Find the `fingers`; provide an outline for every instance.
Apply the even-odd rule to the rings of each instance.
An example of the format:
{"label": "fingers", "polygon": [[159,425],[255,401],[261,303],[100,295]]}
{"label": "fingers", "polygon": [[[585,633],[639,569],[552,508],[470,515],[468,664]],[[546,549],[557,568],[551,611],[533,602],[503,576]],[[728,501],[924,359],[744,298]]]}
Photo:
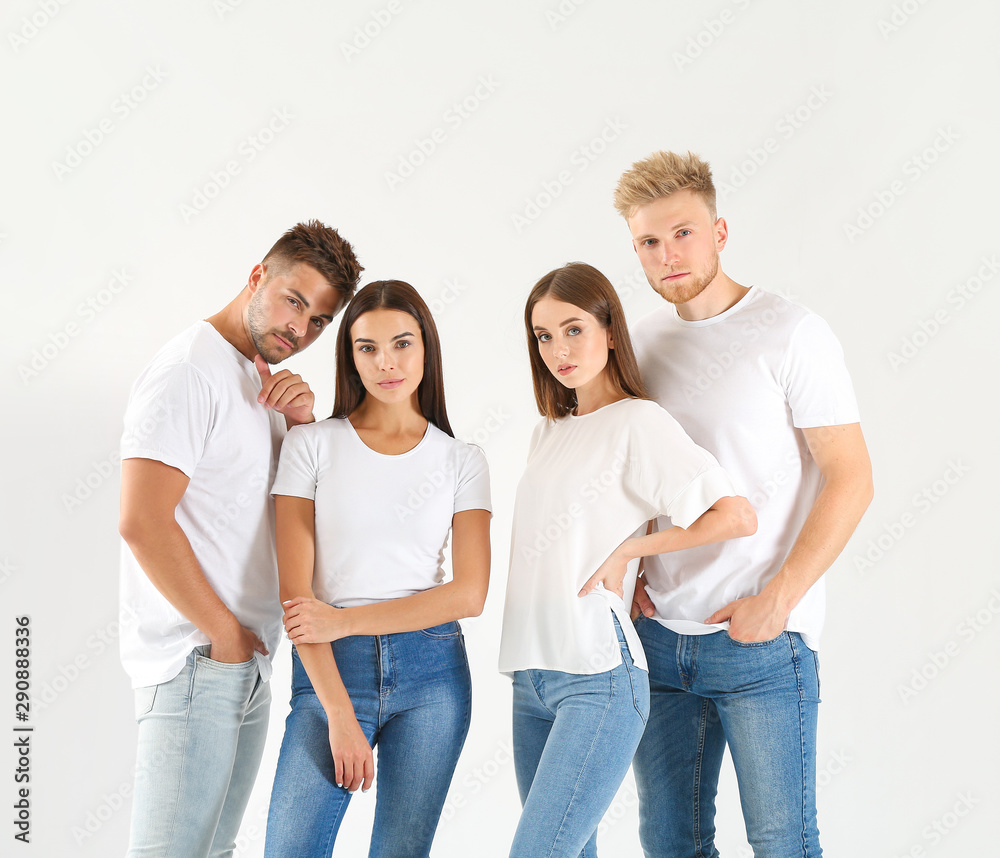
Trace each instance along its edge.
{"label": "fingers", "polygon": [[270,366],[259,354],[254,356],[254,363],[262,382],[266,382],[271,376]]}
{"label": "fingers", "polygon": [[731,619],[735,611],[736,603],[730,603],[730,604],[715,612],[705,620],[705,624],[709,625],[713,624],[717,624]]}
{"label": "fingers", "polygon": [[269,651],[261,639],[254,634],[254,647],[255,651],[259,652],[264,655],[268,655]]}
{"label": "fingers", "polygon": [[601,579],[601,572],[599,571],[591,576],[584,585],[578,594],[578,596],[582,597],[594,591]]}
{"label": "fingers", "polygon": [[365,761],[363,769],[364,777],[362,787],[362,792],[367,792],[371,787],[374,777],[374,771],[373,756],[369,753]]}
{"label": "fingers", "polygon": [[646,590],[644,585],[642,586],[637,586],[634,595],[633,604],[637,611],[648,617],[652,617],[655,612],[655,607]]}
{"label": "fingers", "polygon": [[306,381],[305,383],[300,376],[285,369],[271,376],[269,369],[266,379],[261,372],[262,386],[258,398],[258,402],[280,412],[295,400],[301,397],[300,401],[293,404],[300,407],[315,398]]}

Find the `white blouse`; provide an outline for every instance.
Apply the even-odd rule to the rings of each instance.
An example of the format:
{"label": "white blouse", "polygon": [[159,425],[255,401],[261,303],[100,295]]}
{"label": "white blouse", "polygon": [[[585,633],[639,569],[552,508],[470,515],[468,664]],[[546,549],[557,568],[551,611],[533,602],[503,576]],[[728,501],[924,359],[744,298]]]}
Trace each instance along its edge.
{"label": "white blouse", "polygon": [[527,464],[516,493],[509,570],[499,663],[500,671],[509,674],[521,669],[552,669],[575,674],[596,674],[614,669],[622,660],[610,612],[619,617],[634,664],[646,670],[645,657],[629,616],[639,562],[638,558],[629,563],[624,585],[624,600],[602,588],[582,598],[576,594],[625,538],[645,533],[647,521],[659,515],[669,516],[673,525],[688,527],[720,498],[737,494],[729,477],[711,454],[694,444],[677,422],[654,401],[623,399],[585,415],[540,421],[533,434]]}

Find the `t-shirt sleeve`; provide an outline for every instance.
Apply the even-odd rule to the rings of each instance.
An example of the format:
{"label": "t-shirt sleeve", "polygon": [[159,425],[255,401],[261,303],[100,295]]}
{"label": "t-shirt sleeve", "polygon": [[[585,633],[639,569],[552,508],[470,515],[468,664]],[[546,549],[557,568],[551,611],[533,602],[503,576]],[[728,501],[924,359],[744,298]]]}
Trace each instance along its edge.
{"label": "t-shirt sleeve", "polygon": [[712,454],[695,444],[673,417],[652,402],[632,423],[628,474],[633,490],[653,507],[657,515],[668,515],[674,525],[686,528],[721,498],[739,495],[731,479]]}
{"label": "t-shirt sleeve", "polygon": [[791,336],[781,371],[781,380],[792,414],[793,425],[799,429],[859,422],[859,410],[841,345],[827,323],[816,314],[808,314],[797,326]]}
{"label": "t-shirt sleeve", "polygon": [[187,362],[161,367],[141,378],[133,390],[126,410],[121,445],[121,458],[145,458],[162,462],[181,471],[190,479],[204,453],[206,443],[215,425],[216,399],[212,387],[200,371]]}
{"label": "t-shirt sleeve", "polygon": [[291,428],[285,436],[282,444],[276,476],[270,494],[315,500],[318,477],[318,461],[315,447],[310,437],[309,426],[296,426]]}
{"label": "t-shirt sleeve", "polygon": [[467,445],[467,452],[457,474],[454,508],[455,513],[475,509],[483,509],[492,513],[489,472],[487,460],[482,450],[475,445]]}

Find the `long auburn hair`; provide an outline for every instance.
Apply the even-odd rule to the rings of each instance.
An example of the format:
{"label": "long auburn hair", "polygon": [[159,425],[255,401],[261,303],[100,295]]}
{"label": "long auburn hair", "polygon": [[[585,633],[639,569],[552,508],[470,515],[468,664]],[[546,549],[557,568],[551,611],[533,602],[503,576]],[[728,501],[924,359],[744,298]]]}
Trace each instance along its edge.
{"label": "long auburn hair", "polygon": [[586,263],[574,262],[549,272],[540,279],[531,290],[525,307],[524,318],[536,404],[540,414],[553,420],[569,413],[578,405],[575,390],[563,385],[553,376],[542,359],[532,324],[532,313],[535,305],[546,296],[575,306],[594,316],[603,328],[610,331],[614,345],[609,354],[606,370],[615,389],[622,395],[640,399],[650,398],[642,381],[629,334],[623,308],[614,287],[600,271]]}
{"label": "long auburn hair", "polygon": [[420,410],[424,418],[454,438],[446,412],[440,342],[438,332],[432,316],[425,302],[411,284],[396,279],[371,282],[359,290],[345,311],[337,334],[335,402],[332,418],[345,418],[355,411],[368,394],[355,365],[350,333],[354,322],[365,313],[379,309],[397,310],[411,315],[419,324],[424,346],[423,376],[417,391]]}

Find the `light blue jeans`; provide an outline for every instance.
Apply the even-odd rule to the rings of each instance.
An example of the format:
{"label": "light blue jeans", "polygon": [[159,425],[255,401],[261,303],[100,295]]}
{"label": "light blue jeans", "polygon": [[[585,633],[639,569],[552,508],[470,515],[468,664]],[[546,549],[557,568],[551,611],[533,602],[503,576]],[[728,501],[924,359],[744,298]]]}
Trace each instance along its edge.
{"label": "light blue jeans", "polygon": [[256,659],[233,665],[207,659],[208,645],[193,650],[180,673],[166,683],[135,689],[138,746],[129,858],[222,858],[233,855],[236,839],[260,763],[266,737],[270,700],[269,684],[262,681]]}
{"label": "light blue jeans", "polygon": [[[373,858],[420,858],[428,854],[471,718],[471,679],[461,629],[456,621],[419,631],[376,636],[353,636],[332,643],[337,665],[361,727],[371,746],[378,745],[375,818],[369,854]],[[272,790],[265,846],[266,858],[329,858],[352,793],[335,784],[327,717],[297,653],[293,651],[292,697]]]}
{"label": "light blue jeans", "polygon": [[648,673],[634,666],[618,621],[613,617],[624,662],[612,670],[592,675],[581,675],[552,670],[525,670],[515,672],[513,694],[513,740],[515,771],[523,808],[510,853],[511,858],[596,858],[597,827],[625,777],[644,728],[649,708]]}
{"label": "light blue jeans", "polygon": [[819,698],[818,660],[796,632],[784,632],[771,641],[745,644],[732,640],[726,631],[704,635],[678,635],[646,617],[634,621],[649,663],[651,699],[649,722],[633,762],[639,798],[640,838],[646,858],[718,858],[715,842],[715,800],[724,748],[728,742],[736,771],[747,836],[757,858],[821,858],[816,813],[816,735]]}

